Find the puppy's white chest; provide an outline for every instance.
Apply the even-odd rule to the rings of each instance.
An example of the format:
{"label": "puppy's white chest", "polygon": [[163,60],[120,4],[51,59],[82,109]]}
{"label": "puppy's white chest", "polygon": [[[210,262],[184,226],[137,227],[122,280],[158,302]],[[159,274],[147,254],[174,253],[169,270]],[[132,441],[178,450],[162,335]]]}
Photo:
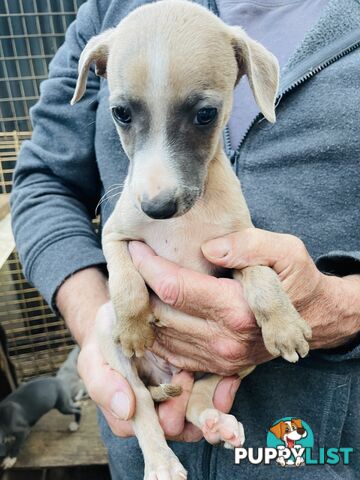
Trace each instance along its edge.
{"label": "puppy's white chest", "polygon": [[131,215],[132,221],[128,232],[129,238],[140,238],[156,252],[156,254],[186,268],[189,268],[203,273],[214,274],[216,271],[214,265],[207,261],[204,257],[201,250],[201,245],[207,241],[227,234],[236,230],[238,222],[233,216],[224,214],[220,216],[212,215],[207,209],[200,206],[195,206],[191,211],[181,217],[165,220],[152,220],[147,217],[141,212],[137,211],[135,215]]}
{"label": "puppy's white chest", "polygon": [[206,273],[214,273],[214,267],[203,257],[200,246],[208,240],[221,235],[223,227],[204,223],[203,219],[199,218],[197,222],[189,218],[179,218],[165,221],[157,221],[147,225],[143,230],[144,241],[159,255],[186,268],[190,268],[194,270]]}
{"label": "puppy's white chest", "polygon": [[242,194],[239,182],[234,173],[225,161],[213,175],[217,181],[217,185],[212,185],[216,181],[208,179],[207,190],[188,212],[178,217],[161,220],[152,219],[148,216],[135,204],[134,197],[126,184],[114,212],[112,221],[123,240],[142,240],[154,250],[156,254],[183,267],[204,273],[216,275],[218,271],[202,254],[201,246],[209,240],[223,236],[252,224],[247,207]]}

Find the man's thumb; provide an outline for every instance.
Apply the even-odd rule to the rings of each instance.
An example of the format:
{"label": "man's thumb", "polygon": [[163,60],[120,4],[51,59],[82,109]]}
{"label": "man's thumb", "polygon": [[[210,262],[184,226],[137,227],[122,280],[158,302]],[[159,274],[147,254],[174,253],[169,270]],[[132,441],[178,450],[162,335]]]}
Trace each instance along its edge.
{"label": "man's thumb", "polygon": [[243,232],[238,232],[206,242],[202,247],[202,251],[204,255],[211,263],[228,268],[243,268],[246,264],[241,254],[241,245],[244,250],[244,244],[239,242]]}
{"label": "man's thumb", "polygon": [[118,373],[110,368],[104,361],[97,347],[95,345],[94,348],[86,347],[80,353],[78,363],[79,372],[84,382],[90,396],[95,403],[119,419],[126,420],[132,417],[135,411],[135,396],[128,382]]}
{"label": "man's thumb", "polygon": [[241,269],[249,266],[258,265],[273,266],[285,248],[284,239],[285,235],[272,233],[267,231],[254,228],[247,228],[235,233],[206,242],[202,247],[202,251],[204,255],[211,263],[228,268],[234,268]]}

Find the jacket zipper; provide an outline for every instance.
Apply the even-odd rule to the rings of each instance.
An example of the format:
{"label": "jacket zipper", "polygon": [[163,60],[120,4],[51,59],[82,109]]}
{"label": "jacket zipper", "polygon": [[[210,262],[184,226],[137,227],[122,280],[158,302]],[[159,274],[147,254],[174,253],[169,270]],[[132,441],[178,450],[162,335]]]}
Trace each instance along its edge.
{"label": "jacket zipper", "polygon": [[[277,97],[275,102],[277,107],[284,95],[285,95],[315,76],[315,75],[356,49],[360,47],[360,40],[357,40],[321,62],[315,67],[308,69],[301,75],[282,90]],[[232,165],[235,166],[239,160],[241,148],[250,131],[255,124],[259,123],[265,119],[261,112],[252,121],[243,136],[236,150],[233,150],[231,144],[229,126],[227,125],[224,131],[224,143],[226,152]]]}

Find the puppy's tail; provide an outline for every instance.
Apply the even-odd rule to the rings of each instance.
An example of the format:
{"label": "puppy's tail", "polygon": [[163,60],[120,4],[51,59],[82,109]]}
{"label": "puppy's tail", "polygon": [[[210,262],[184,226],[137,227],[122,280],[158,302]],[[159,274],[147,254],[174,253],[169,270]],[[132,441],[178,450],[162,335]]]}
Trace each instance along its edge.
{"label": "puppy's tail", "polygon": [[182,388],[180,385],[166,384],[161,384],[158,386],[149,386],[148,388],[152,397],[152,399],[156,402],[162,402],[174,397],[179,396],[182,392]]}

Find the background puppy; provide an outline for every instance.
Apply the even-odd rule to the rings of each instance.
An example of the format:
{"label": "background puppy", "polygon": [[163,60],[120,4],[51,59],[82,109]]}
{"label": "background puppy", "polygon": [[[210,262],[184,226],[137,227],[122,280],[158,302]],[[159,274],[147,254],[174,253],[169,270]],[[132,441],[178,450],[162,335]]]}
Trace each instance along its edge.
{"label": "background puppy", "polygon": [[[217,276],[223,273],[203,257],[200,246],[209,240],[252,226],[250,215],[237,178],[222,148],[222,132],[230,116],[234,86],[245,73],[263,116],[271,122],[275,121],[274,102],[278,85],[278,63],[274,56],[258,43],[249,38],[241,28],[228,26],[203,7],[182,0],[168,0],[149,4],[134,10],[115,28],[104,32],[90,40],[80,58],[78,79],[72,104],[79,100],[85,92],[87,75],[91,64],[95,63],[97,73],[108,79],[110,109],[123,147],[130,161],[128,173],[121,196],[103,230],[103,246],[109,269],[109,288],[114,310],[109,312],[113,320],[98,322],[98,336],[103,355],[110,365],[125,376],[133,388],[137,403],[132,423],[145,459],[145,479],[152,480],[186,478],[186,472],[167,444],[159,424],[151,395],[157,400],[166,398],[166,389],[174,369],[169,365],[165,368],[146,352],[154,340],[153,321],[165,326],[170,317],[181,327],[198,320],[164,305],[151,309],[149,293],[143,279],[133,265],[128,250],[128,239],[143,240],[159,255],[184,267]],[[299,315],[282,289],[280,281],[272,269],[258,265],[234,272],[234,278],[242,282],[245,296],[261,328],[265,345],[271,354],[293,361],[307,354],[309,347],[306,339],[312,335],[309,326]],[[214,390],[222,377],[213,375],[196,381],[185,416],[202,430],[205,437],[211,443],[224,442],[226,447],[240,446],[244,440],[243,426],[231,415],[225,415],[214,408],[212,401]],[[238,373],[242,378],[251,371],[252,367]],[[114,339],[121,343],[121,350],[115,346]],[[141,379],[151,386],[149,393]]]}
{"label": "background puppy", "polygon": [[84,383],[80,377],[77,370],[77,362],[80,350],[79,346],[75,346],[69,354],[65,362],[61,366],[55,376],[60,380],[61,380],[64,386],[68,391],[71,399],[76,402],[84,399],[88,397],[88,395]]}
{"label": "background puppy", "polygon": [[[17,389],[0,402],[0,458],[3,458],[2,465],[4,469],[11,468],[15,463],[21,448],[29,433],[31,428],[41,417],[54,408],[64,414],[71,414],[75,415],[75,421],[70,423],[69,427],[71,431],[77,431],[81,416],[81,410],[78,404],[74,402],[71,396],[71,392],[83,395],[84,390],[78,389],[74,381],[75,377],[74,372],[69,376],[69,370],[73,372],[71,367],[74,363],[74,358],[77,358],[77,350],[73,351],[76,353],[70,353],[70,359],[65,362],[66,366],[60,369],[60,374],[56,377],[43,377],[35,379],[23,384]],[[69,377],[71,382],[67,383]]]}

